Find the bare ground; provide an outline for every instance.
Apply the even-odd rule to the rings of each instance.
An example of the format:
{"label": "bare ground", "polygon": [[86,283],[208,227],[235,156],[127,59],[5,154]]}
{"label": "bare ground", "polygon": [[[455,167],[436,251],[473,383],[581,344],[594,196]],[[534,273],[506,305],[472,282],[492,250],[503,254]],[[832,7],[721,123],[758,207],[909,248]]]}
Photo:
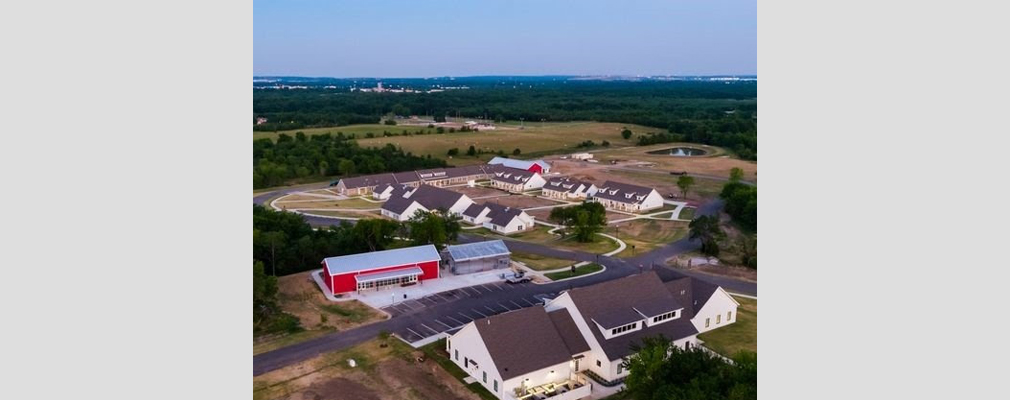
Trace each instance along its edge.
{"label": "bare ground", "polygon": [[526,208],[545,206],[561,204],[561,203],[554,201],[537,197],[521,195],[513,195],[505,197],[500,197],[478,200],[474,200],[480,204],[491,203],[495,203],[500,205],[509,207]]}
{"label": "bare ground", "polygon": [[460,193],[461,193],[473,199],[490,196],[498,196],[507,195],[508,193],[503,191],[491,188],[476,186],[478,187],[457,186],[445,188]]}

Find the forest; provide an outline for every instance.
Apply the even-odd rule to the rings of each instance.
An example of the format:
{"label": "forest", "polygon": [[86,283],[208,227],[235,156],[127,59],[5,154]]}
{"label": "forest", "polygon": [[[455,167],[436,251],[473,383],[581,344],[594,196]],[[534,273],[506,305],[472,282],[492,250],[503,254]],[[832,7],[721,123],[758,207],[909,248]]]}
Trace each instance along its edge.
{"label": "forest", "polygon": [[445,160],[434,158],[416,156],[389,144],[381,148],[362,148],[356,143],[353,136],[323,134],[309,137],[300,132],[293,137],[282,133],[276,142],[269,139],[254,140],[253,165],[253,189],[282,185],[294,179],[305,179],[339,175],[364,174],[405,171],[446,166]]}
{"label": "forest", "polygon": [[[345,88],[351,83],[340,80],[330,83],[341,89],[325,89],[319,85],[300,90],[254,90],[254,118],[263,117],[269,122],[254,126],[253,130],[272,131],[366,123],[378,123],[383,115],[434,115],[438,120],[447,115],[491,119],[497,121],[567,121],[586,120],[635,124],[667,129],[668,133],[643,138],[642,145],[675,141],[685,141],[722,146],[733,150],[744,159],[756,159],[756,110],[757,83],[752,81],[732,82],[693,81],[591,81],[539,78],[487,78],[454,81],[454,85],[466,85],[468,89],[426,93],[385,93],[350,91]],[[429,88],[433,83],[420,79],[399,81],[400,86],[421,89]],[[354,82],[362,88],[375,82]]]}

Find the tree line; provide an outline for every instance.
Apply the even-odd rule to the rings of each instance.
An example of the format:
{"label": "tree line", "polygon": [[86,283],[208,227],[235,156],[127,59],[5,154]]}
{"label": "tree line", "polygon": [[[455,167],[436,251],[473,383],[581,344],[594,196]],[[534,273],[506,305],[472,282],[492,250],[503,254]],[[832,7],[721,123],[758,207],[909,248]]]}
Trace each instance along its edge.
{"label": "tree line", "polygon": [[627,398],[641,400],[663,399],[672,400],[689,399],[734,400],[757,399],[757,353],[743,351],[733,356],[731,364],[718,356],[696,346],[685,350],[675,345],[672,341],[660,335],[656,337],[647,337],[633,347],[635,353],[622,364],[630,373],[625,380]]}
{"label": "tree line", "polygon": [[254,189],[282,185],[296,179],[315,178],[338,175],[342,176],[388,172],[396,172],[420,169],[443,167],[447,165],[444,160],[429,157],[420,157],[389,144],[380,148],[359,146],[354,140],[354,136],[344,136],[342,132],[334,135],[328,133],[309,137],[298,131],[295,136],[280,134],[276,142],[269,139],[254,140],[253,162],[254,166],[253,181]]}

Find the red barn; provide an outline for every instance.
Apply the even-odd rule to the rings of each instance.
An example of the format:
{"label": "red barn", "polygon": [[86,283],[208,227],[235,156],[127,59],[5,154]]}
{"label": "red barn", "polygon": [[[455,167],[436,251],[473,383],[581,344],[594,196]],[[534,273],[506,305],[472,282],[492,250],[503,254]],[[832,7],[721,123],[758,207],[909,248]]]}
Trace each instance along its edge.
{"label": "red barn", "polygon": [[532,160],[532,161],[512,159],[501,157],[494,157],[487,163],[491,165],[503,165],[507,167],[521,169],[538,173],[543,175],[549,172],[550,168],[550,164],[542,160]]}
{"label": "red barn", "polygon": [[440,277],[439,265],[441,256],[433,245],[420,246],[325,258],[322,263],[324,267],[322,278],[331,293],[336,294],[358,291],[382,289]]}

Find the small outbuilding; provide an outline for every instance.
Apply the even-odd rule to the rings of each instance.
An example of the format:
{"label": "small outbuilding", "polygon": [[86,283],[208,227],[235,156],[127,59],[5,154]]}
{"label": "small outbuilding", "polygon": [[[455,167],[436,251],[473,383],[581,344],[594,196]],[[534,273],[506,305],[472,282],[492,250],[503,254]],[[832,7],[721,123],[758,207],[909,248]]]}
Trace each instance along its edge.
{"label": "small outbuilding", "polygon": [[510,251],[502,240],[493,240],[457,245],[449,245],[443,252],[443,261],[450,271],[457,275],[510,267]]}

